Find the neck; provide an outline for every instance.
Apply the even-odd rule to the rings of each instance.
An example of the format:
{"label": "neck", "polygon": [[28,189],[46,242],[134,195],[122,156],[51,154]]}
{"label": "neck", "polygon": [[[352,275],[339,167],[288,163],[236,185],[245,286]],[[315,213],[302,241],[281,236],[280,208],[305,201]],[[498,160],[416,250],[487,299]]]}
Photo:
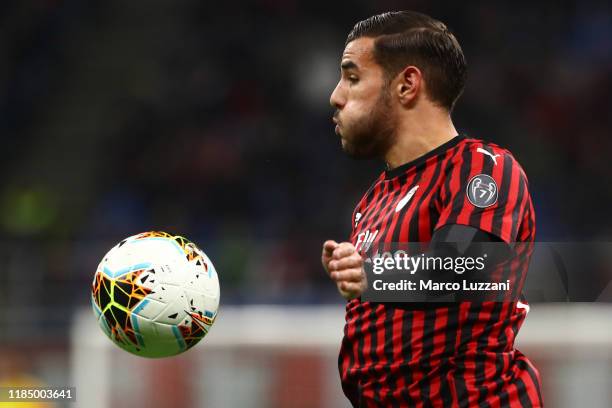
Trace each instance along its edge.
{"label": "neck", "polygon": [[418,158],[439,146],[447,142],[458,134],[455,128],[448,112],[437,109],[433,109],[426,113],[420,112],[408,113],[400,120],[396,129],[396,139],[395,143],[388,151],[385,155],[384,159],[389,169],[394,168]]}

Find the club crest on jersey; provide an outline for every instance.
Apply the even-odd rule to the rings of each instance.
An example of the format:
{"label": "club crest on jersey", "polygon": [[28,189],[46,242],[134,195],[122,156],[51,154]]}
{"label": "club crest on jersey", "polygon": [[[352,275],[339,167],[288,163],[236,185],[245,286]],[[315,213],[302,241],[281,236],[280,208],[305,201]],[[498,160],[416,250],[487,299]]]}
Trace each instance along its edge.
{"label": "club crest on jersey", "polygon": [[475,176],[470,180],[466,189],[467,198],[475,207],[484,208],[494,205],[497,201],[498,195],[498,188],[496,182],[491,176],[484,174],[480,174]]}
{"label": "club crest on jersey", "polygon": [[355,247],[358,252],[365,252],[369,249],[377,235],[379,231],[378,229],[371,233],[369,230],[367,230],[358,234],[357,239],[355,243]]}
{"label": "club crest on jersey", "polygon": [[356,227],[360,220],[362,216],[362,213],[358,212],[355,215],[354,223],[354,227]]}

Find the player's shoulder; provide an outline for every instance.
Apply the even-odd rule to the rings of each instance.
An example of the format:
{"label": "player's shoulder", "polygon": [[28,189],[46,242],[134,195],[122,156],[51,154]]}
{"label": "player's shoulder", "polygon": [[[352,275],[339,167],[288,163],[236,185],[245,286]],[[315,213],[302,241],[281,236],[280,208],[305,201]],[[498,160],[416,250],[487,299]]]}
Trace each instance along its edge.
{"label": "player's shoulder", "polygon": [[454,164],[463,166],[476,167],[480,166],[487,167],[493,166],[494,167],[499,166],[507,168],[514,168],[521,173],[522,176],[525,177],[525,171],[511,151],[493,142],[482,139],[470,137],[465,137],[460,144],[460,148],[461,154],[455,155]]}
{"label": "player's shoulder", "polygon": [[487,140],[470,137],[465,137],[462,141],[463,148],[462,150],[465,155],[490,154],[502,156],[510,158],[515,161],[516,160],[511,152],[507,149],[493,142]]}

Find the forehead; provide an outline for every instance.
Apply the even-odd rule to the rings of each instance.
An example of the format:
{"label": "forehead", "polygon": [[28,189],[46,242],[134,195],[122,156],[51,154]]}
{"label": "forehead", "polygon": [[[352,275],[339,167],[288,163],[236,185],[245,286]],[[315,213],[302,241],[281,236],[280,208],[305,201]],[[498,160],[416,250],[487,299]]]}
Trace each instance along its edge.
{"label": "forehead", "polygon": [[342,62],[349,60],[360,66],[361,65],[369,65],[374,63],[373,54],[372,52],[374,43],[374,38],[362,37],[354,40],[348,43],[345,48],[342,57]]}

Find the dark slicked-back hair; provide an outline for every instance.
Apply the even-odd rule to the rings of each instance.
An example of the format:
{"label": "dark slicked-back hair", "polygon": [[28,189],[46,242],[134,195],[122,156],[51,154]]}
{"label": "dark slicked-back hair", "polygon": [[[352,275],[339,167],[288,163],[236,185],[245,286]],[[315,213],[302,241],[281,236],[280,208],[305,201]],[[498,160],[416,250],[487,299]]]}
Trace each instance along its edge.
{"label": "dark slicked-back hair", "polygon": [[374,58],[377,63],[382,66],[389,81],[396,77],[403,69],[410,65],[418,67],[423,75],[430,99],[435,103],[451,111],[464,88],[467,68],[465,57],[456,37],[449,31],[445,24],[424,14],[411,11],[400,11],[379,14],[357,23],[347,37],[346,44],[358,38],[365,37],[374,38]]}

